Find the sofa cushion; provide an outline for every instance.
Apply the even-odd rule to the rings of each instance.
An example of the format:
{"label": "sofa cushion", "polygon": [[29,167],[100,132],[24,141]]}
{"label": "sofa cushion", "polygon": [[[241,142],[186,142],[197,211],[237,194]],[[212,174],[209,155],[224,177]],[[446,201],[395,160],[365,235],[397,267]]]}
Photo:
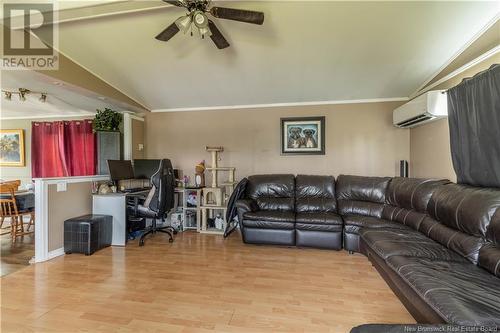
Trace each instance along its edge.
{"label": "sofa cushion", "polygon": [[296,223],[311,224],[338,225],[342,226],[343,222],[342,217],[337,214],[333,213],[313,212],[306,213],[296,213]]}
{"label": "sofa cushion", "polygon": [[448,323],[462,325],[500,325],[500,280],[483,269],[468,263],[429,260],[424,258],[393,256],[386,260],[389,266],[423,299]]}
{"label": "sofa cushion", "polygon": [[287,211],[293,211],[294,207],[295,199],[293,198],[282,198],[262,197],[258,197],[255,201],[260,210],[264,210]]}
{"label": "sofa cushion", "polygon": [[295,213],[288,211],[264,211],[260,211],[250,212],[246,212],[243,216],[244,220],[256,220],[260,221],[281,222],[295,222]]}
{"label": "sofa cushion", "polygon": [[394,228],[403,229],[408,228],[403,225],[397,222],[392,221],[374,217],[358,215],[348,215],[343,217],[345,226],[355,226],[361,228]]}
{"label": "sofa cushion", "polygon": [[248,177],[248,183],[246,188],[245,197],[254,199],[261,210],[289,210],[293,211],[295,207],[295,179],[294,175],[288,174],[275,174],[271,175],[256,175]]}
{"label": "sofa cushion", "polygon": [[414,178],[408,178],[396,177],[391,180],[388,186],[386,194],[386,203],[392,206],[402,208],[409,210],[414,210],[418,212],[425,213],[429,202],[433,193],[440,186],[451,182],[447,180],[424,179]]}
{"label": "sofa cushion", "polygon": [[420,225],[427,215],[424,213],[419,212],[415,210],[403,208],[398,207],[390,205],[385,205],[382,212],[382,218],[388,220],[396,222],[406,226],[408,226],[415,230],[419,230]]}
{"label": "sofa cushion", "polygon": [[342,225],[336,224],[321,224],[301,223],[299,222],[295,224],[295,228],[298,230],[316,231],[333,232],[342,232]]}
{"label": "sofa cushion", "polygon": [[341,175],[337,179],[336,194],[338,206],[338,212],[342,215],[354,214],[370,216],[381,217],[382,212],[385,200],[385,193],[390,180],[388,177],[368,177]]}
{"label": "sofa cushion", "polygon": [[485,239],[467,234],[440,223],[430,217],[426,216],[419,226],[418,230],[426,236],[459,254],[466,258],[473,263],[477,265],[480,248],[486,243]]}
{"label": "sofa cushion", "polygon": [[294,229],[295,223],[295,213],[288,211],[256,211],[254,212],[248,212],[244,213],[242,223],[243,227],[253,228],[270,229],[282,229],[289,230]]}
{"label": "sofa cushion", "polygon": [[494,274],[498,277],[500,277],[500,209],[497,210],[490,223],[487,232],[487,244],[483,246],[480,250],[479,255],[479,265]]}
{"label": "sofa cushion", "polygon": [[335,180],[333,176],[300,175],[296,176],[296,212],[309,212],[313,211],[320,212],[336,212],[335,184]]}
{"label": "sofa cushion", "polygon": [[421,233],[407,227],[404,229],[381,229],[365,228],[360,230],[360,236],[363,242],[381,258],[386,259],[392,256],[406,256],[448,261],[467,262],[465,258],[452,251],[440,244],[432,240]]}
{"label": "sofa cushion", "polygon": [[433,195],[429,203],[427,211],[430,216],[436,220],[449,227],[477,237],[486,237],[488,227],[495,213],[500,207],[500,189],[474,187],[470,186],[454,184],[448,184],[438,188]]}
{"label": "sofa cushion", "polygon": [[480,249],[479,256],[479,265],[490,272],[500,278],[500,245],[492,243],[488,243]]}

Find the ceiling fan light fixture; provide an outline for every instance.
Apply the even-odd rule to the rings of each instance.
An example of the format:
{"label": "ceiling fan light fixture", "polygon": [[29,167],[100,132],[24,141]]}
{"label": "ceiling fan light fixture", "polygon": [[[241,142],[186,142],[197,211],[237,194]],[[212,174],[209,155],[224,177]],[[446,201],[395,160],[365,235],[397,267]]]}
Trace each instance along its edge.
{"label": "ceiling fan light fixture", "polygon": [[175,21],[176,26],[184,33],[186,33],[189,29],[191,27],[192,21],[191,15],[187,15],[179,18]]}
{"label": "ceiling fan light fixture", "polygon": [[208,18],[205,13],[204,13],[201,11],[195,11],[193,14],[193,21],[197,28],[198,27],[199,29],[203,28],[208,27]]}
{"label": "ceiling fan light fixture", "polygon": [[199,31],[203,39],[206,36],[211,36],[211,32],[209,28],[207,27],[201,27],[203,28],[199,28]]}
{"label": "ceiling fan light fixture", "polygon": [[45,103],[47,98],[47,94],[43,93],[41,93],[41,95],[39,99],[42,103]]}
{"label": "ceiling fan light fixture", "polygon": [[167,42],[180,31],[183,31],[185,35],[188,31],[193,37],[193,29],[197,28],[202,39],[207,35],[210,37],[218,49],[224,49],[230,46],[228,42],[212,20],[210,20],[208,14],[216,18],[221,19],[230,20],[258,25],[262,25],[264,21],[264,13],[258,11],[212,6],[212,0],[162,0],[175,7],[181,7],[188,11],[187,15],[179,18],[160,33],[155,38],[161,41]]}
{"label": "ceiling fan light fixture", "polygon": [[10,101],[11,99],[12,101],[12,93],[8,91],[6,91],[4,92],[5,96],[5,99]]}

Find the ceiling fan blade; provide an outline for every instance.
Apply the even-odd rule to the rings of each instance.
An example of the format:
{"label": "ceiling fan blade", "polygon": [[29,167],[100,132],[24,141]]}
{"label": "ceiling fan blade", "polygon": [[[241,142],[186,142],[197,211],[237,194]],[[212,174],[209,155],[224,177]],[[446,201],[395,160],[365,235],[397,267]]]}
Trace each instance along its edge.
{"label": "ceiling fan blade", "polygon": [[183,1],[177,0],[162,0],[165,2],[172,5],[179,7],[185,7],[185,3]]}
{"label": "ceiling fan blade", "polygon": [[177,26],[175,22],[168,26],[168,27],[155,37],[156,39],[161,41],[165,41],[165,42],[169,40],[177,34],[180,30]]}
{"label": "ceiling fan blade", "polygon": [[229,47],[230,45],[216,26],[213,22],[214,21],[209,20],[208,22],[208,26],[211,32],[211,33],[210,37],[218,49],[223,49]]}
{"label": "ceiling fan blade", "polygon": [[212,7],[209,12],[215,17],[220,18],[255,24],[262,25],[264,21],[264,13],[261,12],[230,8],[220,7]]}

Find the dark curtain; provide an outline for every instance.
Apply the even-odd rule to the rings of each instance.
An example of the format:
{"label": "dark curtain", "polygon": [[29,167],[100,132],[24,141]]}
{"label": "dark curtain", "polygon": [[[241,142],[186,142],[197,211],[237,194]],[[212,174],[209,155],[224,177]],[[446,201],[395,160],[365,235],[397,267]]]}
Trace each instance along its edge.
{"label": "dark curtain", "polygon": [[32,139],[31,152],[32,174],[32,178],[55,177],[79,176],[86,175],[94,175],[96,171],[95,142],[95,135],[92,130],[92,120],[79,120],[77,121],[35,122],[32,123]]}
{"label": "dark curtain", "polygon": [[448,105],[452,160],[458,183],[490,187],[500,187],[500,65],[493,65],[489,69],[463,81],[458,85],[448,90]]}

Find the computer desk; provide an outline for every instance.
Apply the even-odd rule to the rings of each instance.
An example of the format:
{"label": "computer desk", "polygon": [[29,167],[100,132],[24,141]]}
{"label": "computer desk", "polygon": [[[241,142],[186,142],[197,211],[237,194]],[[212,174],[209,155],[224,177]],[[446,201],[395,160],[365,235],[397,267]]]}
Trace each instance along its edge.
{"label": "computer desk", "polygon": [[122,192],[103,194],[93,194],[93,214],[101,214],[113,216],[113,225],[112,246],[125,246],[127,241],[127,198],[136,197],[146,197],[150,190],[146,188],[144,191],[140,191],[128,193],[120,193]]}

